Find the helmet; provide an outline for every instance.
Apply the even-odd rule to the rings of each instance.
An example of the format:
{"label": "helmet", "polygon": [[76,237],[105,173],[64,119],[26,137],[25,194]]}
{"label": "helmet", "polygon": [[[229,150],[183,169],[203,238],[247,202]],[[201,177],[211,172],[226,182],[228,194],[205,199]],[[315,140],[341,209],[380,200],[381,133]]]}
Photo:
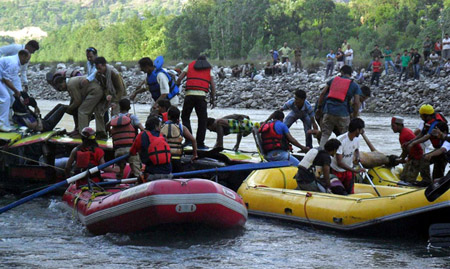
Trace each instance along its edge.
{"label": "helmet", "polygon": [[81,135],[82,137],[88,139],[95,139],[95,132],[92,128],[88,127],[84,127],[81,133]]}
{"label": "helmet", "polygon": [[434,114],[434,109],[431,105],[427,104],[425,104],[421,106],[419,110],[419,114],[424,115],[430,115]]}

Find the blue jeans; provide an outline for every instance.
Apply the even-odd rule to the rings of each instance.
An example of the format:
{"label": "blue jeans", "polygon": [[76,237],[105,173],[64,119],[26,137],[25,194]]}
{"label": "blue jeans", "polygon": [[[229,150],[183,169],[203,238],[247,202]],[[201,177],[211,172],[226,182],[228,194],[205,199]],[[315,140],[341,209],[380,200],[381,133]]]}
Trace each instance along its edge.
{"label": "blue jeans", "polygon": [[292,111],[285,117],[284,121],[284,125],[285,124],[290,128],[294,122],[296,122],[299,118],[303,123],[303,125],[305,134],[305,138],[306,146],[310,148],[312,148],[312,135],[307,133],[311,128],[312,125],[310,116],[306,113],[302,111],[300,112],[302,113],[296,113]]}
{"label": "blue jeans", "polygon": [[414,75],[414,79],[419,79],[420,77],[420,64],[413,64]]}
{"label": "blue jeans", "polygon": [[395,66],[392,60],[388,61],[385,61],[385,71],[387,76],[388,72],[388,69],[389,65],[392,66],[392,67],[394,71],[394,72],[398,72],[398,71]]}
{"label": "blue jeans", "polygon": [[268,161],[282,161],[286,160],[291,162],[293,166],[298,166],[299,162],[299,160],[292,156],[288,151],[284,150],[273,150],[269,152],[268,152],[265,157]]}
{"label": "blue jeans", "polygon": [[401,70],[399,77],[399,81],[401,81],[402,75],[404,72],[405,74],[405,76],[404,81],[405,81],[407,80],[409,75],[408,74],[408,67],[402,67]]}

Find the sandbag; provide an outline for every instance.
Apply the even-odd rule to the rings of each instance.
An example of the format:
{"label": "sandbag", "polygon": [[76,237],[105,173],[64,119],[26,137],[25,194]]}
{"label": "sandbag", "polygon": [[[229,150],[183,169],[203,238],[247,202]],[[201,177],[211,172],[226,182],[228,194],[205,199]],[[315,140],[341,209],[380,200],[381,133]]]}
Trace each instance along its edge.
{"label": "sandbag", "polygon": [[360,160],[364,168],[371,168],[384,165],[388,165],[390,163],[389,158],[388,156],[382,153],[377,151],[372,151],[374,152],[360,152]]}

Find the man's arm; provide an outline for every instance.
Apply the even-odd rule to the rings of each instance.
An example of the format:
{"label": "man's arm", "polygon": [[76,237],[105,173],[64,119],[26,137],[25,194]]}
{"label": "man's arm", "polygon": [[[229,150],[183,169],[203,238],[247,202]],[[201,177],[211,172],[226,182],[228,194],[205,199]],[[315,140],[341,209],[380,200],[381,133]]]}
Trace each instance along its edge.
{"label": "man's arm", "polygon": [[355,96],[354,94],[353,112],[353,118],[354,118],[358,117],[360,105],[361,105],[360,100],[360,95],[356,94]]}
{"label": "man's arm", "polygon": [[27,73],[28,63],[26,64],[21,66],[20,70],[21,72],[21,79],[22,85],[24,92],[27,92],[28,90],[28,84]]}
{"label": "man's arm", "polygon": [[197,149],[197,143],[195,138],[188,129],[184,126],[183,127],[183,134],[186,139],[190,141],[191,141],[192,145],[193,151],[192,161],[198,158]]}
{"label": "man's arm", "polygon": [[341,154],[336,154],[335,156],[337,163],[337,165],[341,168],[354,173],[364,172],[366,170],[364,169],[356,169],[352,167],[350,167],[346,164],[343,161],[343,155]]}
{"label": "man's arm", "polygon": [[330,187],[330,165],[323,165],[322,169],[323,173],[323,177],[325,181],[326,185],[326,188],[329,189]]}
{"label": "man's arm", "polygon": [[211,76],[211,87],[210,98],[211,108],[212,110],[215,106],[215,99],[216,87],[215,82],[213,76]]}
{"label": "man's arm", "polygon": [[14,92],[14,96],[19,97],[20,97],[20,92],[16,89],[11,81],[7,79],[3,78],[2,80],[5,84],[8,87]]}
{"label": "man's arm", "polygon": [[309,149],[309,148],[300,144],[290,133],[286,133],[285,135],[288,141],[295,146],[299,148],[304,152],[306,153]]}
{"label": "man's arm", "polygon": [[73,163],[75,159],[75,156],[77,148],[74,148],[71,152],[71,153],[67,162],[66,161],[65,171],[65,175],[66,177],[70,177],[72,166]]}
{"label": "man's arm", "polygon": [[177,86],[181,86],[180,85],[182,81],[186,75],[187,73],[183,71],[178,78],[176,82]]}

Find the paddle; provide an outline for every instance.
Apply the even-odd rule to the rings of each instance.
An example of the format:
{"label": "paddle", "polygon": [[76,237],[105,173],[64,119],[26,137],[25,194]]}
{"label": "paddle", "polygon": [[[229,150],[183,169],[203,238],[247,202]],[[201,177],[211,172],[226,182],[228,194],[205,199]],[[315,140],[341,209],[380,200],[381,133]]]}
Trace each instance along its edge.
{"label": "paddle", "polygon": [[93,174],[104,168],[105,168],[117,162],[128,158],[129,154],[125,155],[117,158],[83,172],[73,176],[65,180],[58,183],[54,184],[49,187],[44,189],[29,196],[25,197],[6,206],[0,208],[0,214],[1,214],[9,210],[27,202],[33,199],[41,196],[54,190],[58,188],[77,181],[78,180],[83,178],[89,174]]}
{"label": "paddle", "polygon": [[[363,172],[363,175],[367,178],[371,185],[374,189],[378,196],[381,197],[380,193],[378,191],[375,186],[370,177],[367,173],[368,172]],[[363,168],[364,168],[361,163],[360,161],[359,163],[360,167]]]}
{"label": "paddle", "polygon": [[[222,172],[231,172],[251,170],[265,169],[283,167],[290,166],[293,164],[289,161],[276,161],[272,162],[267,162],[255,164],[241,164],[228,166],[224,167],[207,169],[192,171],[173,173],[170,178],[179,177],[192,175],[199,174],[213,173]],[[127,179],[97,183],[95,184],[101,186],[106,185],[113,185],[125,183],[130,183],[138,180],[135,178]]]}

